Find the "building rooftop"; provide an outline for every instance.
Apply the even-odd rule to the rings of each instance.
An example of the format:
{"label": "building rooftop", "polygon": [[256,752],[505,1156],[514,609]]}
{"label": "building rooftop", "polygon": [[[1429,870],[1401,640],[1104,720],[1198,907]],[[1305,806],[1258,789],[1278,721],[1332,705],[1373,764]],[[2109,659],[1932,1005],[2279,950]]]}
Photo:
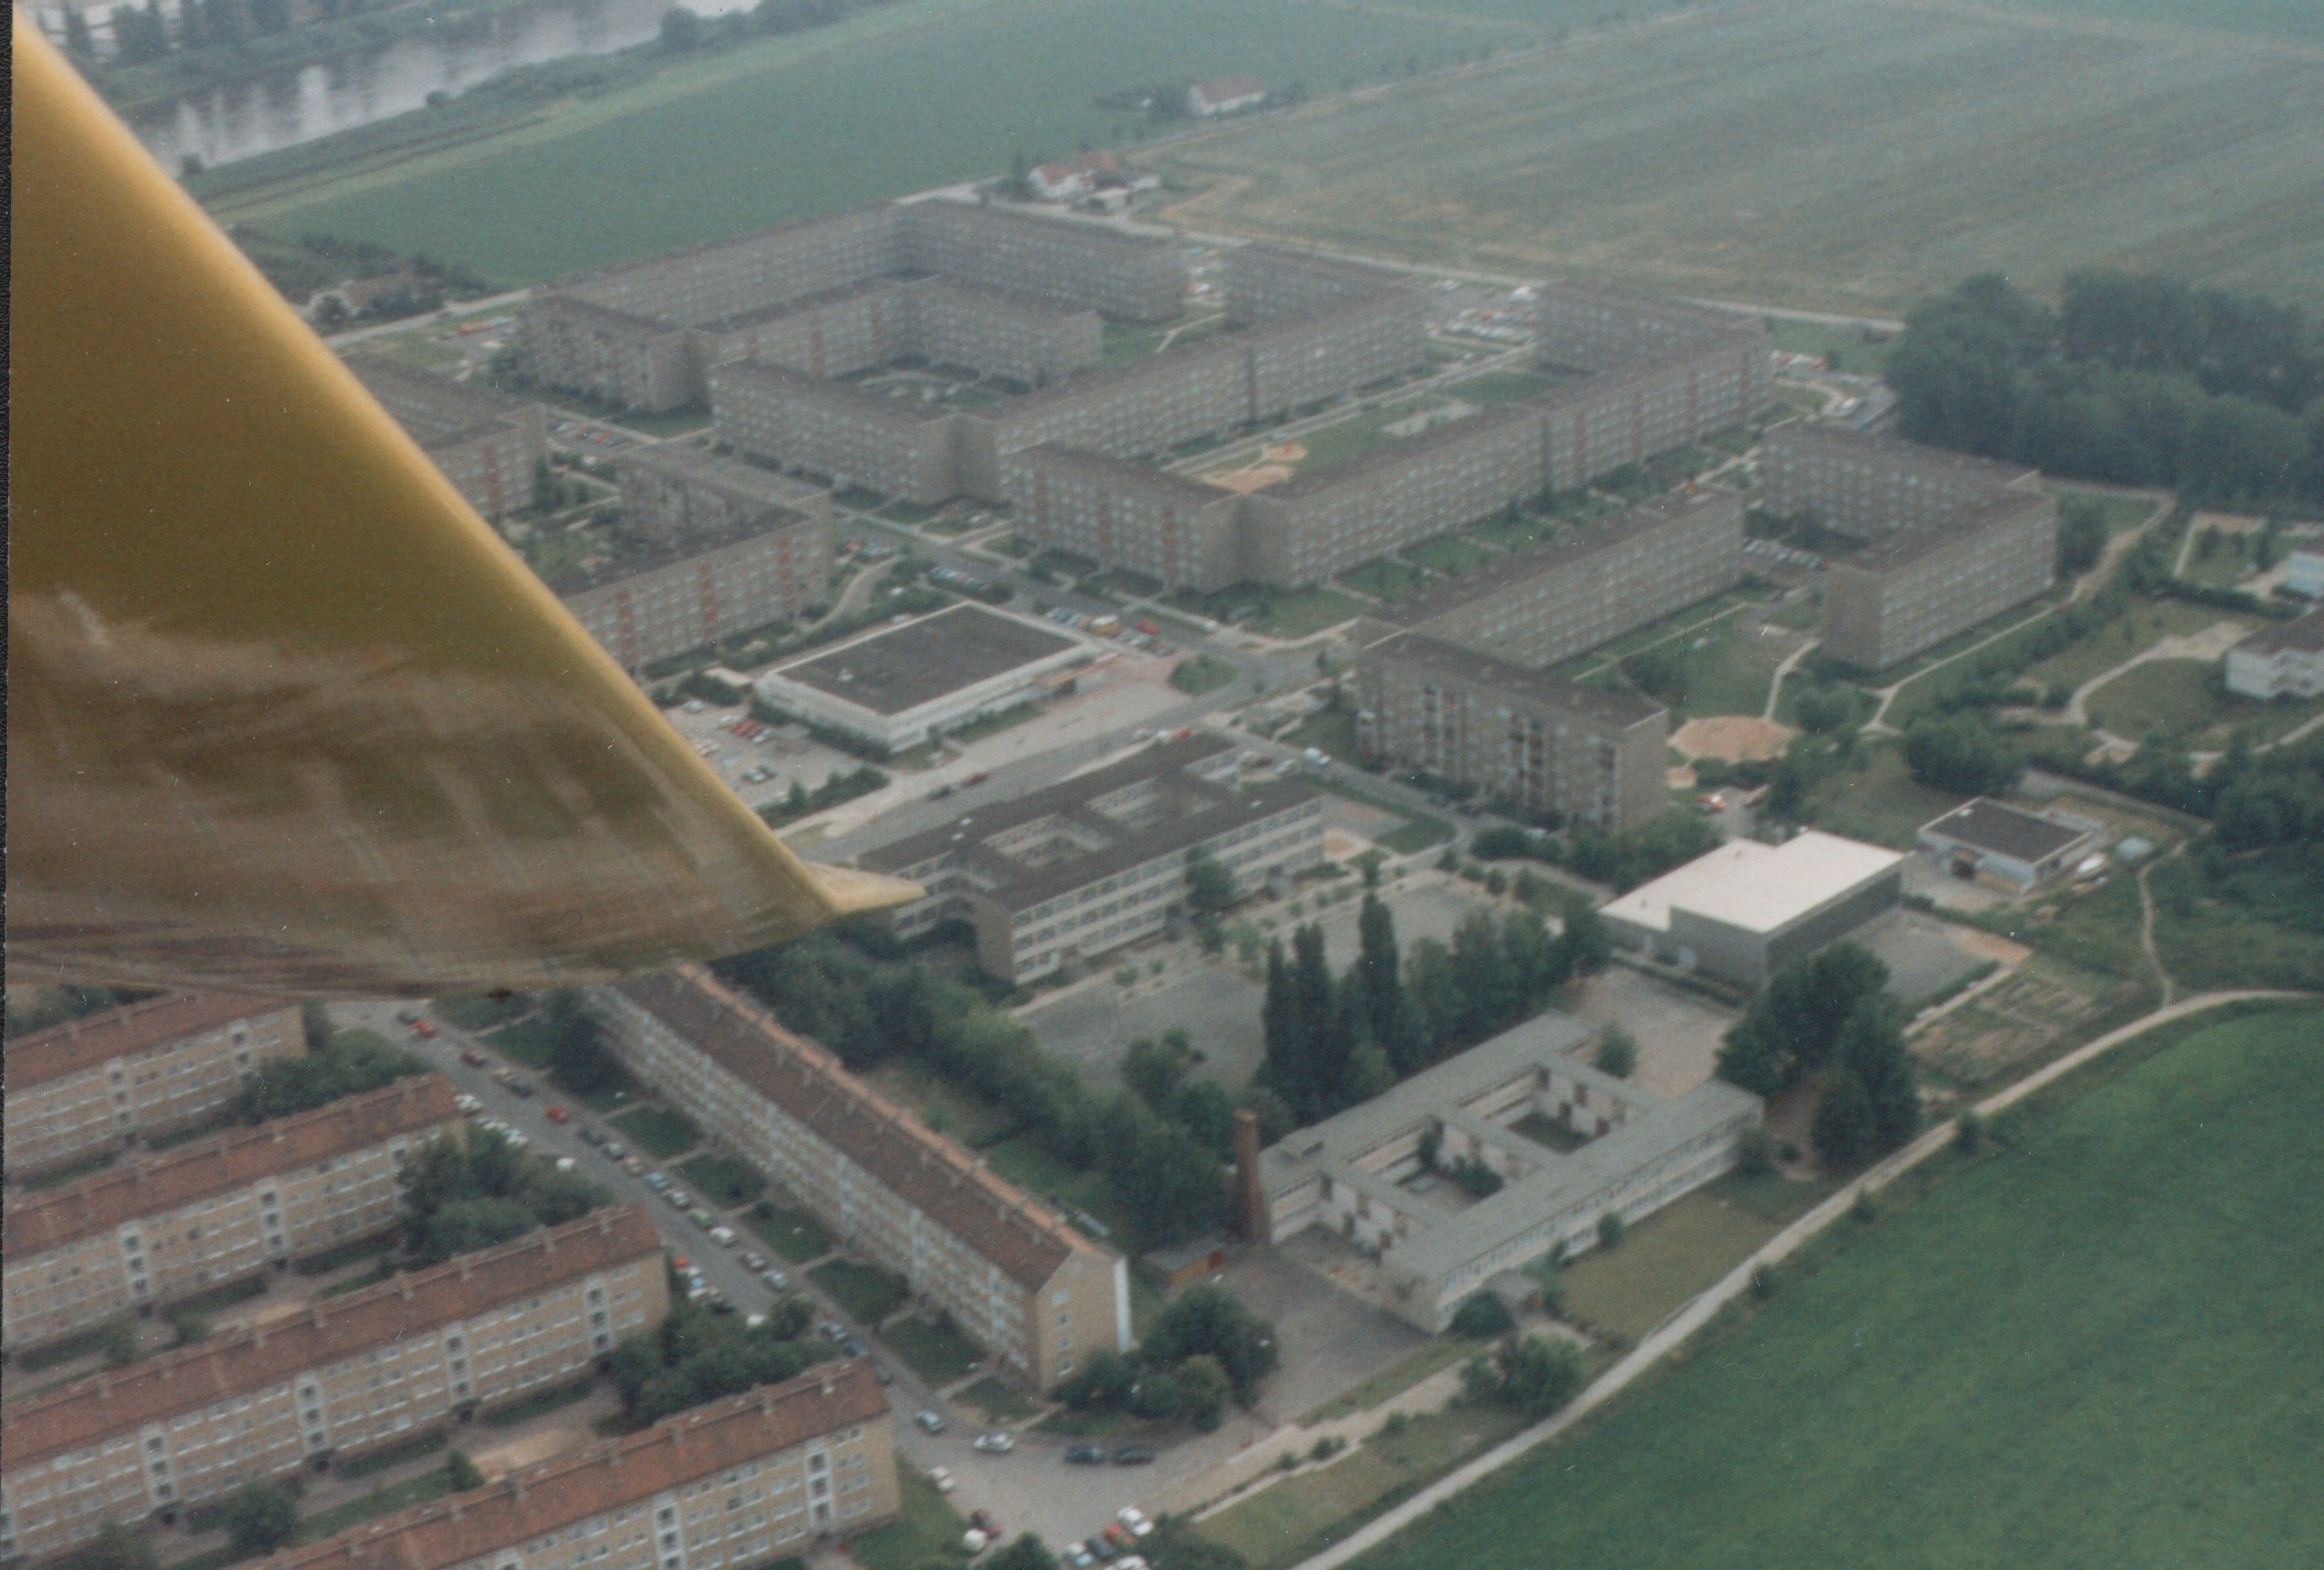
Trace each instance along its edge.
{"label": "building rooftop", "polygon": [[1046,466],[1116,485],[1136,486],[1193,508],[1233,500],[1233,493],[1172,471],[1117,459],[1086,449],[1056,443],[1042,443],[1010,455],[1020,459],[1039,461]]}
{"label": "building rooftop", "polygon": [[[1152,743],[1126,759],[865,853],[860,859],[868,869],[887,873],[944,857],[959,861],[982,896],[1007,910],[1024,910],[1065,892],[1313,800],[1314,791],[1290,779],[1238,788],[1202,778],[1201,765],[1231,765],[1232,742],[1200,734],[1186,741]],[[1054,860],[1055,845],[1045,847],[1041,860],[1021,859],[991,847],[991,839],[1044,819],[1056,819],[1081,848]],[[1158,788],[1136,818],[1109,815],[1102,799],[1149,783]]]}
{"label": "building rooftop", "polygon": [[1854,458],[1895,471],[1982,480],[1997,486],[2019,485],[2038,477],[2039,470],[2030,466],[1997,460],[1861,430],[1837,423],[1799,421],[1775,427],[1767,436],[1767,457],[1778,461],[1791,450]]}
{"label": "building rooftop", "polygon": [[893,716],[1021,667],[1079,650],[1083,645],[1049,629],[977,605],[964,603],[899,626],[887,627],[770,671],[768,677],[814,688],[883,716]]}
{"label": "building rooftop", "polygon": [[2287,621],[2275,623],[2255,632],[2234,646],[2234,651],[2252,655],[2265,655],[2283,651],[2309,653],[2324,652],[2324,606]]}
{"label": "building rooftop", "polygon": [[[1533,401],[1517,401],[1438,423],[1414,436],[1388,438],[1343,461],[1310,466],[1258,494],[1271,499],[1291,499],[1329,492],[1343,486],[1371,485],[1377,472],[1401,468],[1418,457],[1437,449],[1454,448],[1512,428],[1537,424],[1542,412]],[[1304,319],[1263,330],[1305,331]]]}
{"label": "building rooftop", "polygon": [[591,1214],[557,1228],[533,1231],[512,1242],[337,1297],[314,1298],[295,1312],[151,1357],[122,1370],[97,1372],[50,1391],[10,1399],[5,1412],[5,1447],[10,1469],[217,1400],[280,1383],[296,1372],[327,1364],[632,1261],[659,1261],[661,1240],[642,1203]]}
{"label": "building rooftop", "polygon": [[1920,833],[1938,835],[2011,859],[2031,863],[2043,861],[2091,836],[2084,831],[1981,796],[1924,825]]}
{"label": "building rooftop", "polygon": [[1038,1290],[1075,1251],[1097,1248],[1047,1206],[991,1172],[980,1159],[858,1079],[822,1048],[789,1031],[696,966],[615,984],[613,990],[761,1094],[1019,1284]]}
{"label": "building rooftop", "polygon": [[1245,73],[1206,79],[1194,84],[1193,90],[1208,102],[1218,103],[1255,95],[1263,95],[1267,90],[1264,78],[1257,75]]}
{"label": "building rooftop", "polygon": [[945,404],[890,396],[845,381],[815,375],[764,361],[746,359],[723,363],[711,368],[712,380],[754,381],[791,393],[842,404],[862,417],[883,417],[921,424],[950,418],[955,412]]}
{"label": "building rooftop", "polygon": [[281,1000],[228,994],[166,993],[78,1020],[69,1020],[5,1043],[5,1082],[10,1090],[24,1089],[86,1070],[110,1059],[142,1052],[166,1042],[217,1030],[232,1022],[298,1007]]}
{"label": "building rooftop", "polygon": [[443,1075],[430,1072],[309,1110],[188,1142],[156,1155],[130,1155],[111,1168],[58,1188],[11,1199],[0,1227],[0,1248],[19,1261],[89,1234],[243,1187],[263,1177],[458,1122],[452,1086]]}
{"label": "building rooftop", "polygon": [[[1693,522],[1723,513],[1733,516],[1739,550],[1742,500],[1732,493],[1702,486],[1692,492],[1633,507],[1594,524],[1572,524],[1546,540],[1519,548],[1495,564],[1491,572],[1469,573],[1374,612],[1379,619],[1412,628],[1508,591],[1537,576],[1563,569],[1573,563],[1625,543],[1642,531],[1667,523]],[[1457,429],[1465,420],[1439,429]]]}
{"label": "building rooftop", "polygon": [[1779,846],[1745,839],[1732,840],[1605,905],[1600,914],[1646,929],[1667,931],[1674,909],[1751,932],[1769,935],[1898,865],[1905,858],[1898,852],[1806,829]]}
{"label": "building rooftop", "polygon": [[674,1415],[640,1432],[575,1450],[517,1470],[484,1489],[451,1495],[363,1523],[319,1542],[286,1549],[254,1563],[254,1570],[447,1570],[584,1520],[886,1414],[890,1404],[867,1364],[851,1361],[820,1365],[780,1384],[768,1385]]}
{"label": "building rooftop", "polygon": [[1626,728],[1666,712],[1665,707],[1634,693],[1602,689],[1563,680],[1416,632],[1403,632],[1362,650],[1361,658],[1400,661],[1448,679],[1491,688],[1516,700],[1582,716],[1599,725]]}
{"label": "building rooftop", "polygon": [[1877,539],[1852,553],[1832,559],[1835,567],[1877,573],[1899,569],[1981,531],[2021,519],[2031,513],[2054,512],[2054,500],[2040,491],[2003,488],[1943,516],[1898,529]]}
{"label": "building rooftop", "polygon": [[[1725,1122],[1758,1106],[1758,1098],[1715,1078],[1671,1101],[1660,1101],[1575,1057],[1595,1031],[1570,1017],[1552,1010],[1472,1048],[1323,1122],[1296,1131],[1260,1153],[1260,1186],[1270,1196],[1324,1173],[1425,1224],[1397,1245],[1394,1256],[1425,1275],[1442,1277],[1537,1227]],[[1521,1175],[1491,1196],[1459,1210],[1437,1212],[1420,1196],[1358,1165],[1369,1154],[1434,1122],[1464,1128],[1523,1150]],[[1591,1097],[1626,1107],[1626,1122],[1570,1152],[1557,1152],[1513,1130],[1490,1126],[1463,1111],[1465,1104],[1517,1078],[1553,1071],[1586,1086]]]}
{"label": "building rooftop", "polygon": [[825,496],[818,489],[753,464],[678,443],[659,442],[615,454],[608,460],[618,475],[634,471],[650,474],[756,504],[805,511],[823,506]]}
{"label": "building rooftop", "polygon": [[422,448],[433,450],[455,446],[501,428],[511,419],[527,414],[530,407],[525,401],[486,387],[460,383],[409,367],[377,356],[358,353],[346,357],[345,363],[381,404]]}
{"label": "building rooftop", "polygon": [[763,535],[818,523],[818,519],[784,506],[773,506],[724,528],[690,532],[673,541],[639,548],[591,567],[574,569],[547,582],[552,593],[568,598],[732,547]]}

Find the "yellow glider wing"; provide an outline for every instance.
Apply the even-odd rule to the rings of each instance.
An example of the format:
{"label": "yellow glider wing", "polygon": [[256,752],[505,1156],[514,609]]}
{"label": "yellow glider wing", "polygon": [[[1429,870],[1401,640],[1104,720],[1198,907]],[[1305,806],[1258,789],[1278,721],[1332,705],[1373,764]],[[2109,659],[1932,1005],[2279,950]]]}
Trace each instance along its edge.
{"label": "yellow glider wing", "polygon": [[803,864],[741,803],[18,11],[14,22],[7,956],[13,975],[319,996],[524,987],[598,979],[760,946],[916,891],[893,880]]}

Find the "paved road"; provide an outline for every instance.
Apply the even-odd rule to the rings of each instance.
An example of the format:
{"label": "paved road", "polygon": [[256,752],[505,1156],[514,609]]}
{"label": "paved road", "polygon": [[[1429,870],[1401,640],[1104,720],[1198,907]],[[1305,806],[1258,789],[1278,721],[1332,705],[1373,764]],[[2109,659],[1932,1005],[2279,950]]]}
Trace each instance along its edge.
{"label": "paved road", "polygon": [[[1332,1547],[1298,1564],[1293,1570],[1336,1570],[1475,1483],[1515,1462],[1601,1407],[1703,1326],[1720,1308],[1747,1291],[1756,1270],[1787,1259],[1813,1236],[1847,1214],[1861,1193],[1876,1193],[1951,1142],[1958,1125],[1948,1119],[1837,1191],[1776,1236],[1642,1342],[1566,1408],[1444,1477]],[[2162,1008],[2097,1039],[1978,1104],[1978,1114],[1987,1119],[2126,1041],[2187,1015],[2245,999],[2314,997],[2311,993],[2253,990],[2206,993]]]}

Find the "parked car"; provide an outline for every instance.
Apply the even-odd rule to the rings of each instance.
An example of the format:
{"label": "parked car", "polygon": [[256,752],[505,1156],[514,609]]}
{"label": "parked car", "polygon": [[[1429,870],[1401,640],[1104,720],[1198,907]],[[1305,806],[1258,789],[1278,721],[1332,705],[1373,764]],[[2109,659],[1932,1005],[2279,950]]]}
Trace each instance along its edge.
{"label": "parked car", "polygon": [[770,1268],[760,1271],[761,1279],[771,1288],[778,1291],[784,1290],[788,1285],[788,1278],[785,1272],[779,1269]]}
{"label": "parked car", "polygon": [[971,1525],[991,1535],[998,1535],[1000,1525],[988,1510],[981,1508],[971,1511],[968,1519]]}
{"label": "parked car", "polygon": [[1106,1453],[1102,1446],[1091,1444],[1077,1444],[1067,1447],[1063,1453],[1063,1461],[1069,1464],[1096,1465],[1105,1464]]}
{"label": "parked car", "polygon": [[488,1059],[483,1052],[472,1047],[462,1048],[459,1055],[461,1062],[472,1067],[484,1067],[488,1066]]}
{"label": "parked car", "polygon": [[634,1154],[630,1154],[622,1158],[622,1164],[625,1169],[633,1175],[643,1175],[647,1169],[641,1158]]}
{"label": "parked car", "polygon": [[945,1427],[945,1419],[933,1409],[922,1408],[915,1414],[913,1421],[927,1433],[933,1435],[943,1432]]}
{"label": "parked car", "polygon": [[507,1083],[507,1087],[511,1093],[521,1099],[529,1099],[536,1094],[537,1086],[528,1078],[521,1076],[512,1076]]}
{"label": "parked car", "polygon": [[437,1028],[432,1021],[423,1017],[411,1022],[410,1029],[413,1034],[422,1039],[432,1039],[437,1033]]}
{"label": "parked car", "polygon": [[1117,1511],[1117,1520],[1136,1538],[1143,1538],[1154,1531],[1154,1525],[1150,1519],[1134,1506],[1125,1506]]}
{"label": "parked car", "polygon": [[927,1477],[940,1493],[950,1493],[957,1484],[946,1467],[939,1465],[928,1469]]}
{"label": "parked car", "polygon": [[1148,1464],[1155,1461],[1156,1454],[1150,1447],[1132,1445],[1119,1446],[1112,1452],[1111,1458],[1114,1464],[1120,1466]]}
{"label": "parked car", "polygon": [[606,1137],[603,1131],[593,1125],[584,1123],[576,1129],[577,1137],[586,1144],[594,1147],[599,1147],[604,1144]]}
{"label": "parked car", "polygon": [[764,1256],[753,1251],[745,1251],[739,1256],[745,1268],[755,1272],[761,1272],[768,1270],[769,1262]]}
{"label": "parked car", "polygon": [[669,1189],[672,1181],[663,1173],[658,1170],[646,1174],[644,1180],[649,1188],[659,1192]]}
{"label": "parked car", "polygon": [[544,1115],[550,1122],[560,1125],[568,1122],[570,1119],[569,1110],[561,1104],[552,1104],[544,1109]]}
{"label": "parked car", "polygon": [[821,1334],[827,1339],[837,1344],[848,1333],[845,1326],[838,1322],[830,1320],[821,1321],[818,1327]]}
{"label": "parked car", "polygon": [[689,1192],[680,1187],[674,1187],[665,1191],[663,1196],[667,1202],[682,1212],[690,1211],[696,1207],[696,1201]]}
{"label": "parked car", "polygon": [[731,1227],[724,1224],[712,1226],[709,1233],[711,1239],[720,1246],[730,1248],[735,1246],[738,1241],[738,1236]]}
{"label": "parked car", "polygon": [[1096,1557],[1079,1544],[1071,1544],[1062,1550],[1060,1556],[1065,1565],[1072,1566],[1074,1570],[1088,1570],[1097,1563]]}
{"label": "parked car", "polygon": [[461,1092],[456,1094],[456,1106],[464,1113],[473,1115],[480,1111],[483,1103],[470,1093]]}
{"label": "parked car", "polygon": [[706,1208],[697,1205],[687,1211],[688,1219],[700,1229],[709,1233],[718,1224],[715,1216]]}
{"label": "parked car", "polygon": [[859,1338],[852,1334],[842,1338],[840,1344],[843,1351],[848,1355],[853,1357],[862,1357],[868,1355],[868,1346]]}
{"label": "parked car", "polygon": [[1093,1535],[1080,1545],[1100,1563],[1109,1563],[1118,1556],[1120,1550],[1101,1535]]}
{"label": "parked car", "polygon": [[891,1371],[884,1362],[875,1359],[871,1361],[870,1366],[876,1379],[882,1386],[892,1384],[894,1377]]}
{"label": "parked car", "polygon": [[608,1159],[625,1163],[630,1158],[625,1146],[620,1141],[607,1138],[602,1148],[603,1153]]}
{"label": "parked car", "polygon": [[981,1435],[973,1441],[973,1448],[979,1453],[999,1455],[1010,1454],[1015,1447],[1014,1436],[1004,1431],[995,1431]]}

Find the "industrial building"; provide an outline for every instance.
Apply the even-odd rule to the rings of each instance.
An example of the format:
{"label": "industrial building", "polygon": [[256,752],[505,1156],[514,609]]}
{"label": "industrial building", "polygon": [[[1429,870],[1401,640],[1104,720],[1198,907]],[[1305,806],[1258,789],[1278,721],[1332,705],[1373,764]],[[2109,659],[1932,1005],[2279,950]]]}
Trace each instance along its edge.
{"label": "industrial building", "polygon": [[2267,626],[2247,636],[2229,650],[2224,660],[2225,683],[2228,692],[2256,698],[2324,697],[2324,609],[2317,609],[2292,620]]}
{"label": "industrial building", "polygon": [[2022,894],[2072,867],[2095,847],[2096,836],[2089,830],[1980,796],[1922,827],[1916,836],[1917,847],[1954,876],[1987,882]]}
{"label": "industrial building", "polygon": [[1559,818],[1611,833],[1647,821],[1667,809],[1668,710],[1633,694],[1607,691],[1563,681],[1422,633],[1400,633],[1360,650],[1356,672],[1359,743],[1365,754],[1399,770],[1416,770],[1529,817]]}
{"label": "industrial building", "polygon": [[642,1205],[605,1211],[345,1294],[311,1299],[303,1308],[8,1402],[0,1452],[0,1555],[48,1556],[94,1538],[106,1520],[163,1519],[234,1492],[249,1482],[325,1468],[557,1384],[569,1384],[609,1355],[621,1336],[647,1332],[668,1314],[668,1278],[659,1237]]}
{"label": "industrial building", "polygon": [[643,1429],[519,1467],[485,1487],[412,1507],[254,1562],[254,1570],[721,1570],[805,1560],[818,1546],[893,1520],[901,1507],[889,1404],[870,1367],[859,1361],[818,1365],[794,1378],[681,1411]]}
{"label": "industrial building", "polygon": [[1073,679],[1071,672],[1095,658],[1081,642],[1045,625],[974,605],[961,604],[901,624],[888,626],[769,670],[756,680],[756,693],[769,706],[791,718],[835,731],[889,752],[906,751],[981,717],[1034,700]]}
{"label": "industrial building", "polygon": [[432,1072],[262,1123],[189,1141],[161,1153],[131,1155],[93,1176],[12,1200],[0,1228],[0,1323],[7,1352],[69,1338],[126,1312],[146,1312],[272,1270],[286,1269],[293,1260],[389,1229],[401,1219],[400,1170],[408,1151],[462,1126],[448,1080]]}
{"label": "industrial building", "polygon": [[481,516],[494,521],[533,503],[536,474],[549,451],[544,413],[538,404],[482,386],[451,381],[372,355],[354,355],[345,362],[384,410],[398,421]]}
{"label": "industrial building", "polygon": [[1151,744],[1125,760],[963,817],[956,821],[867,852],[859,859],[865,868],[918,882],[927,896],[888,913],[899,935],[913,937],[946,919],[964,919],[973,925],[980,965],[1012,983],[1077,968],[1130,944],[1162,933],[1187,915],[1185,873],[1190,856],[1207,855],[1229,871],[1240,893],[1276,884],[1323,861],[1323,803],[1312,790],[1290,780],[1243,784],[1234,747],[1221,737],[1200,736]]}
{"label": "industrial building", "polygon": [[[1466,1298],[1506,1280],[1533,1289],[1517,1273],[1533,1261],[1591,1247],[1608,1214],[1634,1222],[1730,1169],[1744,1134],[1761,1121],[1760,1098],[1715,1078],[1665,1102],[1580,1061],[1594,1032],[1572,1018],[1551,1011],[1460,1054],[1325,1122],[1296,1131],[1261,1152],[1244,1182],[1257,1190],[1260,1236],[1277,1245],[1313,1229],[1337,1236],[1379,1261],[1388,1307],[1424,1330],[1442,1332]],[[1500,1187],[1479,1199],[1450,1170],[1471,1166],[1491,1172]]]}
{"label": "industrial building", "polygon": [[1904,854],[1808,829],[1778,846],[1737,838],[1600,907],[1600,915],[1614,942],[1659,963],[1749,989],[1762,985],[1775,970],[1847,936],[1901,902]]}
{"label": "industrial building", "polygon": [[1127,1262],[1079,1233],[1047,1206],[993,1174],[981,1159],[850,1074],[829,1052],[793,1034],[725,988],[697,965],[602,987],[613,1048],[624,1066],[771,1178],[855,1252],[902,1276],[919,1302],[945,1314],[1002,1370],[1046,1391],[1100,1348],[1126,1352],[1131,1342]]}
{"label": "industrial building", "polygon": [[1761,461],[1766,509],[1777,516],[1808,518],[1831,530],[1871,542],[1859,550],[1834,559],[1827,568],[1821,635],[1826,654],[1866,670],[1883,670],[2044,591],[2056,581],[2056,507],[2033,470],[1837,427],[1794,423],[1769,433]]}
{"label": "industrial building", "polygon": [[300,1006],[277,1000],[222,994],[167,993],[20,1036],[6,1044],[4,1145],[0,1150],[10,1180],[70,1166],[202,1122],[234,1102],[250,1075],[266,1062],[301,1054],[308,1045]]}

